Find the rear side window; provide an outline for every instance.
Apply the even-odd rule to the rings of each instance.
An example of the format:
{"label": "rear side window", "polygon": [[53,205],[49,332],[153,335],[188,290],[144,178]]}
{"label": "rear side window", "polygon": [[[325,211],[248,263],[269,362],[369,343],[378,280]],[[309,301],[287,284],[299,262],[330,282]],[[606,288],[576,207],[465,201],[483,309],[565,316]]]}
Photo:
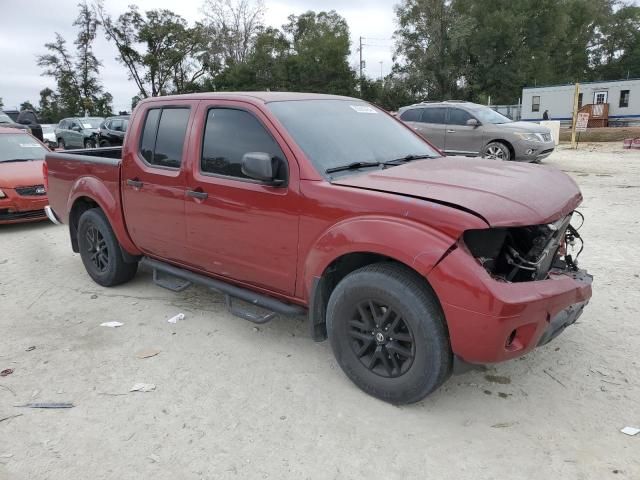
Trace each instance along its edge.
{"label": "rear side window", "polygon": [[473,118],[471,114],[464,110],[457,108],[449,108],[449,119],[448,124],[453,125],[466,125],[466,123],[469,119]]}
{"label": "rear side window", "polygon": [[426,123],[437,124],[445,124],[446,108],[441,108],[426,108],[422,116],[422,122]]}
{"label": "rear side window", "polygon": [[149,164],[159,166],[173,168],[180,168],[185,137],[190,112],[189,108],[164,108],[162,109],[150,109],[147,113],[140,145],[140,153]]}
{"label": "rear side window", "polygon": [[201,163],[201,170],[206,173],[243,178],[248,178],[241,172],[242,158],[246,153],[255,152],[266,153],[285,160],[285,156],[276,142],[259,121],[250,113],[241,110],[217,108],[209,110],[204,135]]}
{"label": "rear side window", "polygon": [[412,108],[414,109],[405,110],[407,111],[403,112],[400,118],[404,121],[413,122],[420,122],[423,110],[424,109],[416,108]]}

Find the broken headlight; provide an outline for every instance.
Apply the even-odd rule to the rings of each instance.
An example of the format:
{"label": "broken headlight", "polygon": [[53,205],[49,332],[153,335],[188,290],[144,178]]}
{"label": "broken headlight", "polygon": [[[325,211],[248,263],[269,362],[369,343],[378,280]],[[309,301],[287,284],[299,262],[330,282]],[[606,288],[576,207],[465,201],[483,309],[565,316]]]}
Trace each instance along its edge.
{"label": "broken headlight", "polygon": [[472,254],[494,278],[510,282],[521,282],[546,279],[551,268],[577,270],[577,258],[582,248],[574,258],[569,252],[581,238],[575,228],[570,225],[571,214],[553,223],[522,227],[508,227],[466,231],[463,237],[464,243]]}

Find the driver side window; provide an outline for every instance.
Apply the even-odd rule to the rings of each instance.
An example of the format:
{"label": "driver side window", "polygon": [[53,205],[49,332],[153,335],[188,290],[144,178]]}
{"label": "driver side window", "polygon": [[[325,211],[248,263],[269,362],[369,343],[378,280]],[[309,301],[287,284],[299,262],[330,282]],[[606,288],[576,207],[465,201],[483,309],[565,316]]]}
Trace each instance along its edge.
{"label": "driver side window", "polygon": [[201,167],[202,172],[231,177],[248,178],[242,171],[242,158],[246,153],[255,152],[267,153],[273,157],[278,157],[286,161],[286,157],[275,140],[258,120],[251,113],[242,110],[226,108],[213,108],[208,111],[202,150]]}
{"label": "driver side window", "polygon": [[449,116],[448,125],[466,125],[468,120],[473,118],[471,114],[464,110],[457,108],[449,108]]}

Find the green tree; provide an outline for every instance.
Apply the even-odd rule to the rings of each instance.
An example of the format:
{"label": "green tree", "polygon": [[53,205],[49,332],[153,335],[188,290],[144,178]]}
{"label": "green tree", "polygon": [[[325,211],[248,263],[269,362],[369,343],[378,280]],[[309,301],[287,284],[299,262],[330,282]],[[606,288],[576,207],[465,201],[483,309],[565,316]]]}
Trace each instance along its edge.
{"label": "green tree", "polygon": [[54,78],[57,86],[56,100],[60,105],[60,112],[66,116],[82,114],[89,115],[96,114],[98,107],[111,97],[103,92],[103,88],[99,80],[99,69],[101,65],[93,53],[93,43],[96,37],[96,30],[99,24],[96,14],[88,6],[86,2],[78,3],[79,13],[73,25],[78,28],[78,34],[74,44],[76,48],[75,56],[68,50],[66,40],[56,32],[54,41],[44,45],[49,52],[37,58],[38,65],[44,69],[43,75]]}
{"label": "green tree", "polygon": [[619,8],[611,12],[598,30],[594,45],[592,59],[594,66],[594,74],[597,79],[616,79],[640,76],[640,7],[629,5],[617,5]]}
{"label": "green tree", "polygon": [[166,9],[149,10],[142,15],[136,6],[130,6],[127,11],[114,20],[105,11],[103,6],[100,2],[96,8],[108,40],[114,43],[119,53],[117,60],[128,68],[130,79],[134,81],[142,98],[157,96],[179,91],[186,85],[191,86],[202,74],[202,67],[193,67],[207,57],[199,53],[208,49],[203,43],[208,41],[208,36],[203,34],[200,25],[190,28],[182,17]]}
{"label": "green tree", "polygon": [[328,12],[317,12],[309,11],[298,16],[292,15],[288,17],[289,22],[283,27],[284,31],[289,37],[293,53],[288,59],[291,63],[288,69],[290,87],[300,91],[329,93],[349,95],[353,94],[355,89],[355,73],[349,65],[350,45],[349,28],[345,19],[332,10]]}
{"label": "green tree", "polygon": [[48,87],[40,91],[39,109],[41,122],[46,123],[58,123],[64,115],[63,115],[59,107],[60,103],[58,94]]}
{"label": "green tree", "polygon": [[395,8],[399,27],[395,33],[396,39],[396,73],[403,77],[406,85],[412,95],[432,99],[441,99],[456,98],[460,90],[459,86],[464,70],[464,63],[461,59],[462,46],[469,40],[469,32],[466,24],[460,22],[459,15],[451,0],[404,0]]}
{"label": "green tree", "polygon": [[20,112],[21,111],[26,110],[30,110],[34,112],[36,112],[38,111],[29,100],[22,102],[19,107]]}

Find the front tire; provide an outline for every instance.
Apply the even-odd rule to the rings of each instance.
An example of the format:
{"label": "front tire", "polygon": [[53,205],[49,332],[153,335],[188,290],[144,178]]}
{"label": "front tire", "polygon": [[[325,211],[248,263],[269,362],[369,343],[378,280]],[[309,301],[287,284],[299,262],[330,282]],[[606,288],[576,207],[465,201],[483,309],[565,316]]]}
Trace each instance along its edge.
{"label": "front tire", "polygon": [[90,139],[86,139],[84,142],[84,148],[86,149],[90,149],[95,148],[95,141]]}
{"label": "front tire", "polygon": [[132,279],[137,271],[138,263],[126,263],[123,258],[121,249],[116,237],[104,213],[98,207],[85,211],[80,217],[78,225],[78,243],[82,260],[87,272],[95,282],[102,286],[109,287],[124,283]]}
{"label": "front tire", "polygon": [[501,142],[491,142],[485,146],[482,157],[484,158],[500,160],[508,161],[511,160],[511,154],[510,150],[507,145]]}
{"label": "front tire", "polygon": [[63,149],[61,150],[66,150],[66,145],[64,139],[60,138],[58,140],[58,148]]}
{"label": "front tire", "polygon": [[406,404],[419,401],[439,387],[450,376],[452,368],[452,354],[443,314],[434,294],[425,279],[406,267],[392,263],[379,263],[364,267],[349,274],[337,285],[330,298],[327,309],[327,326],[328,334],[335,357],[345,373],[357,386],[370,395],[393,404]]}

